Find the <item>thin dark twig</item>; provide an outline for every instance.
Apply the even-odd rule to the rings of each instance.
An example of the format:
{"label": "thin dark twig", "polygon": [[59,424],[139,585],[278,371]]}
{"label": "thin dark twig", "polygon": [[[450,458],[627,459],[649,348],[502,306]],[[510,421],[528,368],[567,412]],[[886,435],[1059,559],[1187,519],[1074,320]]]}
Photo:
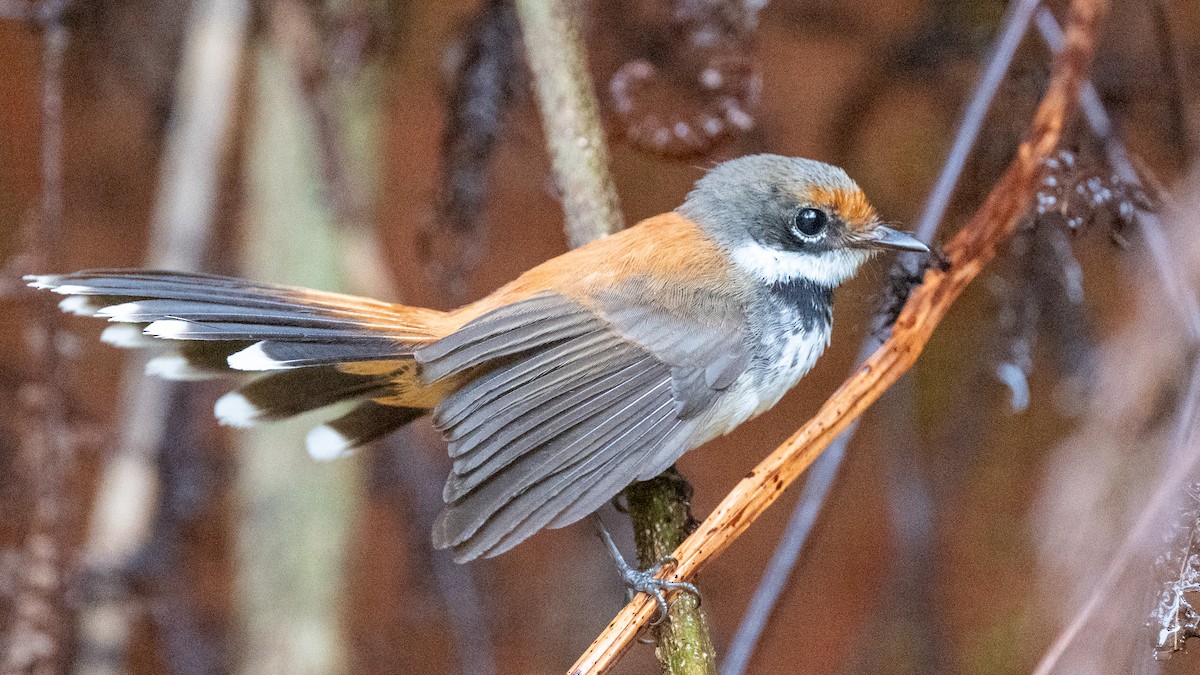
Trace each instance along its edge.
{"label": "thin dark twig", "polygon": [[[189,553],[185,533],[210,527],[223,484],[229,484],[216,447],[218,440],[208,422],[211,414],[210,397],[202,396],[198,388],[177,386],[168,389],[166,406],[173,432],[159,436],[156,463],[161,481],[152,533],[125,570],[135,585],[146,587],[147,604],[160,641],[162,656],[170,672],[183,675],[223,672],[230,670],[234,663],[230,627],[222,622],[205,621],[200,603],[188,586]],[[128,654],[119,654],[124,657],[108,665],[114,673],[129,668]],[[95,655],[96,663],[102,663],[103,655]]]}
{"label": "thin dark twig", "polygon": [[[68,501],[65,491],[73,457],[63,395],[65,374],[60,353],[59,314],[53,306],[39,305],[38,323],[40,344],[36,345],[42,376],[29,411],[31,423],[23,441],[33,502],[29,531],[25,543],[25,563],[15,604],[15,613],[6,642],[6,654],[0,673],[54,671],[63,668],[64,642],[69,623],[63,592],[68,560],[63,552]],[[38,5],[34,13],[42,28],[43,51],[40,75],[41,95],[41,180],[40,217],[31,244],[37,264],[46,265],[59,249],[64,229],[63,164],[63,66],[69,34],[63,20],[65,0],[48,0]]]}
{"label": "thin dark twig", "polygon": [[1021,0],[1009,8],[1003,23],[1000,34],[980,80],[965,111],[949,155],[920,216],[916,230],[917,236],[924,241],[930,241],[943,217],[968,157],[982,128],[987,113],[1020,43],[1041,0]]}
{"label": "thin dark twig", "polygon": [[860,629],[859,639],[881,632],[892,633],[886,626],[899,624],[904,626],[906,658],[914,672],[931,673],[953,672],[949,656],[938,645],[947,643],[946,627],[937,599],[940,589],[929,581],[938,578],[939,561],[935,547],[936,525],[941,493],[935,489],[935,482],[930,470],[920,462],[923,436],[913,423],[917,416],[917,382],[913,376],[901,378],[880,403],[881,427],[887,429],[888,446],[884,454],[887,500],[892,542],[895,551],[886,574],[891,581],[879,603],[885,606],[874,622],[869,622]]}
{"label": "thin dark twig", "polygon": [[[848,446],[859,426],[856,419],[826,450],[814,463],[797,505],[748,606],[746,614],[732,640],[722,671],[725,675],[738,675],[745,672],[767,622],[784,588],[838,474]],[[916,237],[927,243],[931,242],[944,216],[969,154],[977,139],[988,111],[1038,5],[1038,0],[1022,0],[1010,8],[988,62],[964,113],[948,157],[926,202],[917,226]],[[875,330],[864,339],[855,364],[865,361],[882,342]],[[911,266],[912,260],[901,260],[898,265]]]}
{"label": "thin dark twig", "polygon": [[441,172],[436,217],[424,221],[417,237],[417,252],[433,281],[454,304],[465,303],[469,276],[482,257],[486,235],[482,223],[489,188],[488,171],[502,134],[507,113],[526,79],[515,9],[509,0],[489,0],[466,29],[461,64],[457,70],[447,104],[446,126],[441,145]]}
{"label": "thin dark twig", "polygon": [[1173,141],[1185,152],[1184,161],[1189,161],[1196,152],[1197,147],[1190,127],[1186,99],[1183,89],[1183,79],[1177,46],[1173,37],[1171,16],[1165,0],[1152,0],[1149,9],[1153,16],[1160,55],[1161,66],[1165,73],[1165,84],[1170,112],[1169,126]]}
{"label": "thin dark twig", "polygon": [[[724,675],[739,675],[745,672],[771,615],[788,581],[837,476],[849,441],[859,425],[856,420],[814,463],[802,490],[797,504],[748,604],[746,612],[730,644],[721,671]],[[860,362],[873,352],[873,348],[860,355]]]}

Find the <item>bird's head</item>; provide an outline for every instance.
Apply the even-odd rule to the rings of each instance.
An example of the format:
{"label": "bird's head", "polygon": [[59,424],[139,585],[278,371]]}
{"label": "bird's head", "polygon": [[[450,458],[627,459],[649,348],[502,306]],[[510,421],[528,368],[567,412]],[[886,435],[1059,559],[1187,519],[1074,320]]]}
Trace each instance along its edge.
{"label": "bird's head", "polygon": [[928,248],[918,240],[884,225],[858,185],[840,168],[813,160],[761,154],[742,157],[721,163],[700,179],[678,211],[700,225],[730,256],[731,262],[747,273],[768,283],[788,282],[803,278],[832,289],[852,276],[860,265],[880,250],[891,249],[927,252]]}

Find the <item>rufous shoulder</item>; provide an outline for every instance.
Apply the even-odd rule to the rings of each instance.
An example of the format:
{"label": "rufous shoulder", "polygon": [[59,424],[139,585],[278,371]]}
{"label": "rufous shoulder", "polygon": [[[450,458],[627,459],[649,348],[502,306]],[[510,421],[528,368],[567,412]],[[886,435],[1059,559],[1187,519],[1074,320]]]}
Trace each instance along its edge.
{"label": "rufous shoulder", "polygon": [[527,298],[540,292],[551,291],[586,302],[598,290],[633,281],[653,286],[722,282],[729,274],[727,257],[700,226],[680,213],[672,211],[643,220],[636,225],[562,254],[531,269],[483,299],[453,313],[457,320],[469,320],[497,307]]}

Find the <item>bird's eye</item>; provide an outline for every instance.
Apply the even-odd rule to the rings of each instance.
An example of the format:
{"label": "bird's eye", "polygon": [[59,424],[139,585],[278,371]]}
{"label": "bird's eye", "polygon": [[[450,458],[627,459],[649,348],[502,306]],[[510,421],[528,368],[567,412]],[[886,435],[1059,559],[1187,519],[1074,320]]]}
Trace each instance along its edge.
{"label": "bird's eye", "polygon": [[793,228],[796,233],[804,237],[814,237],[822,233],[827,226],[829,218],[825,212],[816,208],[806,207],[798,210],[793,217]]}

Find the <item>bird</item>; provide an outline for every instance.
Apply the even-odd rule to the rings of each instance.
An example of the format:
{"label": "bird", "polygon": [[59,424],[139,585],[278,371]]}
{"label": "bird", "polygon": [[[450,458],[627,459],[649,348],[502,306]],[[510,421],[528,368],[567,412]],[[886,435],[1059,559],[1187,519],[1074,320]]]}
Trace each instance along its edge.
{"label": "bird", "polygon": [[59,304],[65,312],[108,319],[101,340],[122,347],[170,347],[147,362],[147,373],[181,381],[240,374],[243,379],[215,403],[215,415],[222,424],[243,428],[341,404],[341,414],[314,428],[306,438],[309,453],[320,460],[340,457],[427,414],[444,437],[452,463],[431,540],[460,562],[502,554],[544,528],[564,527],[594,512],[635,481],[650,479],[672,466],[680,456],[769,409],[810,370],[831,339],[833,291],[880,250],[929,251],[920,241],[883,223],[859,186],[839,167],[809,159],[758,153],[721,162],[703,174],[678,208],[545,261],[480,300],[446,312],[317,290],[266,284],[207,274],[136,270],[96,270],[25,277],[28,285],[66,296]]}

